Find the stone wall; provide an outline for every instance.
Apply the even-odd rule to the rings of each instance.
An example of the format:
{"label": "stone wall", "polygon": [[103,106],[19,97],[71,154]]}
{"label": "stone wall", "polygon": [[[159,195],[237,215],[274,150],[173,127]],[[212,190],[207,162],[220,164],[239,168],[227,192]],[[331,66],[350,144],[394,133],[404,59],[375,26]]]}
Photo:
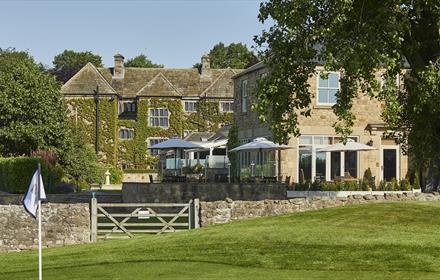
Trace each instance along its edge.
{"label": "stone wall", "polygon": [[[85,243],[90,241],[90,217],[89,204],[80,203],[74,204],[64,204],[44,203],[42,207],[42,238],[44,247],[60,246],[72,244]],[[20,205],[0,205],[0,251],[13,251],[27,249],[34,249],[38,247],[38,227],[37,220],[25,211],[24,207]]]}
{"label": "stone wall", "polygon": [[439,193],[407,193],[405,194],[365,195],[355,195],[344,198],[323,197],[303,198],[298,198],[286,200],[241,201],[235,201],[231,199],[227,199],[223,201],[205,202],[200,202],[200,216],[201,226],[226,223],[237,220],[299,212],[315,210],[325,208],[348,205],[397,201],[440,201],[440,197]]}
{"label": "stone wall", "polygon": [[166,183],[154,184],[132,183],[124,183],[122,190],[123,203],[142,203],[146,202],[151,203],[157,202],[174,203],[185,203],[194,198],[198,198],[202,201],[210,201],[223,200],[227,198],[231,198],[235,200],[252,200],[277,199],[286,199],[287,186],[280,184],[252,184],[254,185],[238,184],[206,183]]}

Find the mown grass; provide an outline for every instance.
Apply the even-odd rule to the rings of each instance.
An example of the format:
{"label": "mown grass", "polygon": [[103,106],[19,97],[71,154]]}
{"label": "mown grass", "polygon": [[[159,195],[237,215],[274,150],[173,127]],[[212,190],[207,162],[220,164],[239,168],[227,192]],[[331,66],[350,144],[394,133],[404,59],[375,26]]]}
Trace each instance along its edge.
{"label": "mown grass", "polygon": [[[235,222],[225,225],[212,226],[193,231],[157,236],[144,236],[130,240],[118,240],[44,250],[44,279],[51,279],[375,279],[440,279],[440,203],[415,203],[389,203],[343,207],[288,215]],[[31,279],[37,276],[37,251],[0,254],[0,279]]]}

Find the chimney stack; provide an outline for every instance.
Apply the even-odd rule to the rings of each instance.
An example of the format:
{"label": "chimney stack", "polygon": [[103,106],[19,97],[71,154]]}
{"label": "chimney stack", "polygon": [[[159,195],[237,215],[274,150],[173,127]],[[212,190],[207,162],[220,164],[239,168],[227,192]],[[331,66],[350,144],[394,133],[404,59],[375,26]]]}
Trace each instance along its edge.
{"label": "chimney stack", "polygon": [[202,63],[201,70],[201,78],[204,79],[211,79],[211,72],[210,63],[210,59],[208,54],[204,54],[201,59],[201,65]]}
{"label": "chimney stack", "polygon": [[124,67],[124,56],[120,54],[116,54],[114,57],[114,62],[113,79],[124,79],[125,70]]}

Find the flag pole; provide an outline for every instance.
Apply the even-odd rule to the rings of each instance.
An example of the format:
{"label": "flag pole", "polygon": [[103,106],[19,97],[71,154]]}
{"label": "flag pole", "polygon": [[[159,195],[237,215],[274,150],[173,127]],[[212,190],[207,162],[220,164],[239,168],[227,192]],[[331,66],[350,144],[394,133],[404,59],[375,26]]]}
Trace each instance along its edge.
{"label": "flag pole", "polygon": [[41,172],[41,166],[39,162],[38,165],[38,173],[37,186],[38,192],[37,190],[38,196],[38,239],[39,259],[39,280],[42,280],[42,245],[41,226],[41,188],[40,184]]}

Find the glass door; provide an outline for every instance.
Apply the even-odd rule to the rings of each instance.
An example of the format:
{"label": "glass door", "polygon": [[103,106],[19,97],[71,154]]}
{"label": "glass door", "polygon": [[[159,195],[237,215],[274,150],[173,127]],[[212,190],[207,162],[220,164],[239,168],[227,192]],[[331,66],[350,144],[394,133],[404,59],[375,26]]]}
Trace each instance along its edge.
{"label": "glass door", "polygon": [[390,181],[394,178],[398,179],[399,177],[399,157],[398,150],[399,152],[398,146],[382,146],[381,151],[381,175],[383,181]]}

